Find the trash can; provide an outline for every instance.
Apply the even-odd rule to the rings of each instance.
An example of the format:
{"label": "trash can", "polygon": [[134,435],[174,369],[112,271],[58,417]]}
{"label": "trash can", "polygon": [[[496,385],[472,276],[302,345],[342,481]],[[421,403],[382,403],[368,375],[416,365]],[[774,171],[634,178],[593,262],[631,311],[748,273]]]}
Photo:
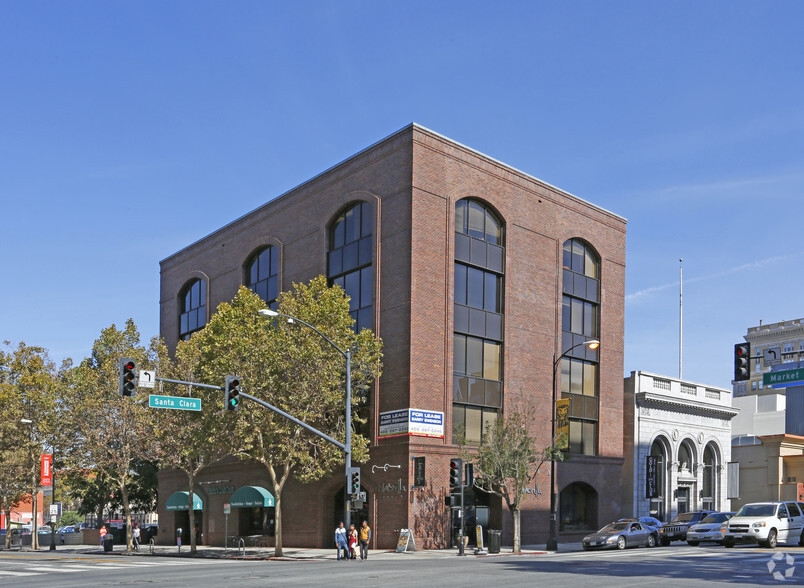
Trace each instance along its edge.
{"label": "trash can", "polygon": [[114,537],[112,533],[107,533],[104,537],[103,546],[104,552],[112,552],[114,543]]}
{"label": "trash can", "polygon": [[489,529],[488,532],[488,552],[491,554],[497,554],[500,552],[501,538],[501,531]]}

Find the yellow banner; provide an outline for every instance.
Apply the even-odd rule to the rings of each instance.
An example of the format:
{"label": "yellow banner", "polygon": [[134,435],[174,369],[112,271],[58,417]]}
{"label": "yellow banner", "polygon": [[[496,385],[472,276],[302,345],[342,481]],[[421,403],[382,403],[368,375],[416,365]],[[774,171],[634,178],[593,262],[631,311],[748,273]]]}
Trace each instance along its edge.
{"label": "yellow banner", "polygon": [[569,438],[569,417],[570,399],[566,398],[567,399],[560,399],[556,401],[556,432],[557,436],[562,434],[566,435],[567,439]]}

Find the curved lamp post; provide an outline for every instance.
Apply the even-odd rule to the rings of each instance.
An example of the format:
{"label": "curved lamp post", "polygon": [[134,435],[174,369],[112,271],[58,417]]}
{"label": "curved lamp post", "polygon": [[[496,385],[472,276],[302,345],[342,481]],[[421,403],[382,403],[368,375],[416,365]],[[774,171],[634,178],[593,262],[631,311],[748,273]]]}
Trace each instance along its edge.
{"label": "curved lamp post", "polygon": [[351,453],[351,348],[345,351],[341,349],[329,338],[318,329],[312,325],[302,320],[295,317],[277,312],[271,309],[266,308],[258,311],[261,316],[270,317],[283,317],[291,324],[298,322],[313,330],[345,358],[346,362],[346,398],[345,417],[346,425],[344,451],[345,457],[344,516],[345,527],[348,529],[351,523],[351,518],[348,489],[350,481]]}
{"label": "curved lamp post", "polygon": [[[557,367],[561,360],[576,348],[584,345],[592,349],[597,349],[601,343],[598,339],[590,339],[574,345],[557,357],[554,352],[552,371],[552,393],[551,446],[555,442],[556,430],[556,412],[557,390],[556,385]],[[558,547],[557,538],[557,520],[556,505],[557,501],[555,477],[556,477],[556,460],[551,458],[551,482],[550,505],[550,516],[549,537],[545,548],[549,551],[556,551]]]}

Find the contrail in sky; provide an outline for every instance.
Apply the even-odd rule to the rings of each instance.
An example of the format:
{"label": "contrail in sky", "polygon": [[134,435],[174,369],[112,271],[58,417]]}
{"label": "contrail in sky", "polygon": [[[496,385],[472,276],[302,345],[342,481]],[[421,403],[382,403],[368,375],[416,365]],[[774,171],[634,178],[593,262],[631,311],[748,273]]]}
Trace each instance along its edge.
{"label": "contrail in sky", "polygon": [[[804,250],[793,254],[768,258],[737,266],[714,273],[692,278],[688,278],[685,282],[690,283],[698,282],[716,278],[740,272],[751,269],[758,269],[785,261],[803,255]],[[678,280],[667,284],[646,288],[625,296],[625,302],[630,303],[639,301],[655,293],[671,288],[677,288],[679,284]]]}

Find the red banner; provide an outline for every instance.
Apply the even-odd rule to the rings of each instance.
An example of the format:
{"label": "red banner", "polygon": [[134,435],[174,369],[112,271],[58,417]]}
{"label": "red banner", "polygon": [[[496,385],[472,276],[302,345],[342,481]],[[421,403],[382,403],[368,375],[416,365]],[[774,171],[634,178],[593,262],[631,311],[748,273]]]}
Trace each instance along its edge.
{"label": "red banner", "polygon": [[41,457],[41,486],[48,486],[52,485],[52,462],[53,456],[48,454],[43,454]]}

